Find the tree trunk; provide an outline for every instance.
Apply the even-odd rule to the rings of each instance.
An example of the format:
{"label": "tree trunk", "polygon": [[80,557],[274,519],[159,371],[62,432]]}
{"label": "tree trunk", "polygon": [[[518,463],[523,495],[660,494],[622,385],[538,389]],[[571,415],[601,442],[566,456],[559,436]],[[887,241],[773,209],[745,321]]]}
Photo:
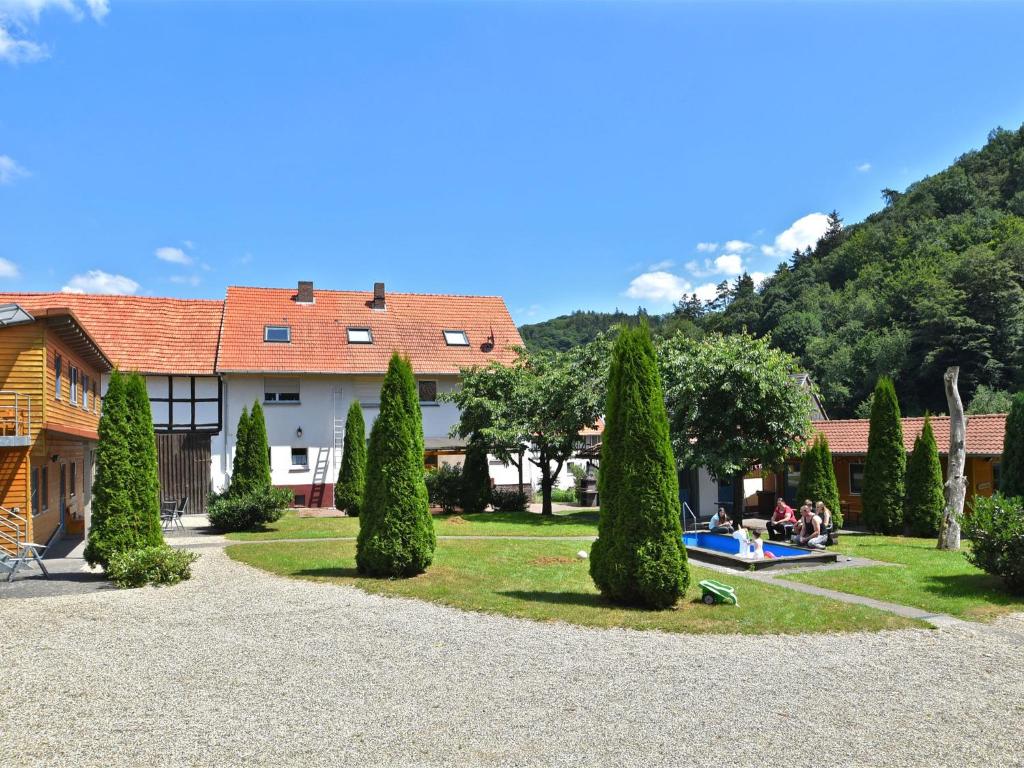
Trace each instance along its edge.
{"label": "tree trunk", "polygon": [[542,515],[553,515],[552,500],[552,490],[553,480],[550,468],[550,463],[544,454],[541,454],[542,461],[541,466],[541,470],[542,476],[541,480],[542,494]]}
{"label": "tree trunk", "polygon": [[523,470],[524,450],[520,447],[519,454],[519,459],[516,465],[518,470],[518,492],[523,495]]}
{"label": "tree trunk", "polygon": [[731,516],[734,524],[734,529],[738,530],[743,525],[744,507],[744,472],[738,472],[733,479],[733,507]]}
{"label": "tree trunk", "polygon": [[960,550],[960,526],[959,521],[963,513],[966,491],[966,480],[964,473],[966,457],[965,453],[966,420],[962,403],[958,390],[958,381],[959,367],[954,366],[947,369],[944,375],[944,383],[950,418],[950,438],[947,467],[947,479],[945,485],[945,506],[937,544],[937,549]]}

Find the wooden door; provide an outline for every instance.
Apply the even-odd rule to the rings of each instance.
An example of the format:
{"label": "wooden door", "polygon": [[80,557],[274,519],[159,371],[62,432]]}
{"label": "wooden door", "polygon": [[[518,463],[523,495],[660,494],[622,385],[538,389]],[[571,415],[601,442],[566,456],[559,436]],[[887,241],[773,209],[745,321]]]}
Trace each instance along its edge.
{"label": "wooden door", "polygon": [[206,514],[207,498],[210,492],[211,452],[211,438],[209,433],[189,432],[185,433],[160,433],[156,435],[157,443],[161,500],[178,500],[184,497],[189,498],[185,514]]}

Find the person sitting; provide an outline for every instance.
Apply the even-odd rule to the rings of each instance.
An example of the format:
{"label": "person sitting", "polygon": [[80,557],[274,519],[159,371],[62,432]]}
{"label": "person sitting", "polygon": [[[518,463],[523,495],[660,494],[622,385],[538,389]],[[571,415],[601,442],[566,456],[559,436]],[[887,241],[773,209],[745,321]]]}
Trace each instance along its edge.
{"label": "person sitting", "polygon": [[724,507],[719,507],[718,511],[713,515],[709,523],[709,531],[713,533],[730,534],[733,532],[733,526],[726,513]]}
{"label": "person sitting", "polygon": [[784,541],[788,539],[792,532],[796,522],[796,516],[792,507],[788,506],[781,496],[777,501],[771,518],[766,525],[770,540],[775,541]]}
{"label": "person sitting", "polygon": [[824,547],[827,536],[822,529],[822,519],[813,510],[812,506],[806,505],[802,508],[802,517],[795,530],[791,540],[797,545],[820,549]]}
{"label": "person sitting", "polygon": [[751,529],[749,533],[750,545],[751,548],[750,553],[751,558],[755,560],[760,560],[765,558],[766,554],[763,547],[762,535],[760,531]]}
{"label": "person sitting", "polygon": [[831,542],[831,536],[834,531],[834,527],[832,517],[832,511],[820,500],[816,505],[816,513],[822,520],[822,531],[826,536],[827,543]]}

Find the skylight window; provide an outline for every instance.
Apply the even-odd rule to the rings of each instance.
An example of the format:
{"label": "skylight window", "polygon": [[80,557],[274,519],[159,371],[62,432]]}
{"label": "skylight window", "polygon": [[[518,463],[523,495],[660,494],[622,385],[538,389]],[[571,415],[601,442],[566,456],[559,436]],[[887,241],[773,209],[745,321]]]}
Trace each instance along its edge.
{"label": "skylight window", "polygon": [[348,343],[353,344],[373,344],[372,331],[368,328],[357,328],[351,327],[347,329]]}
{"label": "skylight window", "polygon": [[469,346],[469,341],[466,332],[462,330],[444,330],[443,332],[445,341],[448,346]]}
{"label": "skylight window", "polygon": [[290,343],[290,326],[268,325],[264,329],[264,342]]}

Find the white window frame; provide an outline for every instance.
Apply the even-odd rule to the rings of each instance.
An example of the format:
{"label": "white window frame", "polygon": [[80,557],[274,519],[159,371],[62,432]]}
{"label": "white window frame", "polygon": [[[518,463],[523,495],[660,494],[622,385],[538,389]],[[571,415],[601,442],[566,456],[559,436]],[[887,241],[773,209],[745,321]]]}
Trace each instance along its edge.
{"label": "white window frame", "polygon": [[70,405],[77,407],[78,405],[78,380],[79,372],[77,366],[69,366],[70,392]]}
{"label": "white window frame", "polygon": [[[293,377],[264,377],[264,404],[273,405],[295,405],[301,403],[301,379]],[[294,382],[294,392],[288,385]],[[294,398],[281,396],[294,394]]]}
{"label": "white window frame", "polygon": [[[467,331],[455,329],[446,329],[442,331],[445,342],[447,346],[466,347],[470,346],[470,344]],[[452,341],[453,337],[458,339],[458,335],[461,335],[462,341]]]}
{"label": "white window frame", "polygon": [[[417,381],[417,394],[420,405],[437,405],[438,403],[437,397],[439,393],[438,390],[438,384],[437,380],[429,379],[421,379]],[[435,396],[433,400],[423,400],[421,396],[420,384],[433,383],[434,385],[434,394]]]}
{"label": "white window frame", "polygon": [[87,374],[83,373],[81,382],[82,392],[82,406],[84,410],[89,411],[89,378]]}
{"label": "white window frame", "polygon": [[55,390],[54,395],[56,400],[62,400],[62,394],[63,364],[63,359],[60,354],[56,354],[54,366],[55,374]]}
{"label": "white window frame", "polygon": [[[264,326],[264,337],[263,339],[265,343],[291,343],[291,330],[289,325],[281,325],[269,324]],[[282,339],[278,338],[270,338],[271,331],[281,331],[282,329],[285,333],[286,338]]]}
{"label": "white window frame", "polygon": [[[373,345],[373,337],[372,330],[368,327],[347,327],[347,340],[349,344],[360,345]],[[353,339],[353,332],[358,333],[366,333],[366,339]]]}
{"label": "white window frame", "polygon": [[[290,467],[291,471],[308,471],[309,467],[309,451],[308,447],[293,447],[291,449],[291,462]],[[305,457],[305,462],[300,464],[295,463],[296,452],[303,452]]]}

